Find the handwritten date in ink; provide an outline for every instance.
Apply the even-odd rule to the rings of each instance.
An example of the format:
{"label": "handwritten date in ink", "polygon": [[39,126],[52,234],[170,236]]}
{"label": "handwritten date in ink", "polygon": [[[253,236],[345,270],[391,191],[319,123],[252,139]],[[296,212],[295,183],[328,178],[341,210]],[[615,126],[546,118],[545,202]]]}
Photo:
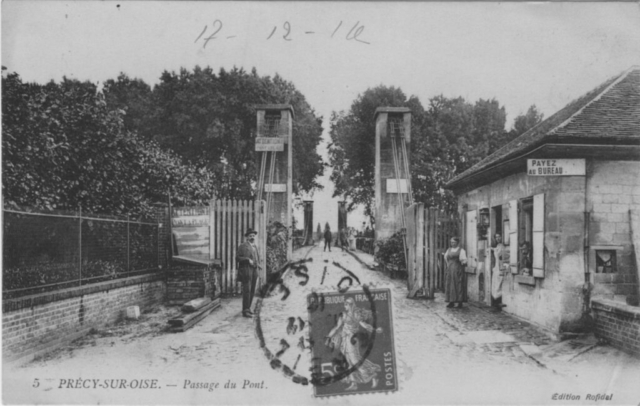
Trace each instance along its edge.
{"label": "handwritten date in ink", "polygon": [[[221,20],[217,19],[210,25],[205,25],[201,32],[197,37],[194,43],[202,42],[202,47],[206,48],[210,41],[222,38],[229,39],[237,37],[234,35],[224,36],[222,32],[223,24]],[[293,41],[299,34],[310,35],[317,33],[314,31],[304,31],[301,29],[294,30],[293,24],[286,20],[281,26],[274,26],[266,38],[268,40],[280,38],[285,41]],[[365,44],[371,44],[360,37],[366,28],[359,21],[354,24],[349,31],[342,30],[342,34],[337,35],[341,30],[344,21],[340,21],[328,38],[338,37],[345,33],[344,39],[348,41],[353,41]]]}

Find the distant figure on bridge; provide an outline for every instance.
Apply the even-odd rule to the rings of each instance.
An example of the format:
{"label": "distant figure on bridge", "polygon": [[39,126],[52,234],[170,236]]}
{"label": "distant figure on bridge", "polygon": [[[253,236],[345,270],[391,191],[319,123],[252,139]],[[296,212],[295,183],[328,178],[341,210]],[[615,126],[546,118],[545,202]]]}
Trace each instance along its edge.
{"label": "distant figure on bridge", "polygon": [[344,251],[348,250],[348,233],[346,227],[344,227],[340,230],[338,238],[340,240],[342,251]]}
{"label": "distant figure on bridge", "polygon": [[364,235],[367,238],[372,238],[374,233],[373,232],[372,230],[368,225],[365,230]]}
{"label": "distant figure on bridge", "polygon": [[349,231],[349,249],[353,251],[355,251],[356,247],[356,231],[354,228],[350,228]]}
{"label": "distant figure on bridge", "polygon": [[331,252],[331,244],[332,236],[330,228],[328,224],[328,223],[325,224],[324,239],[325,244],[324,247],[324,251],[328,250],[327,249],[327,247],[329,248],[329,252]]}

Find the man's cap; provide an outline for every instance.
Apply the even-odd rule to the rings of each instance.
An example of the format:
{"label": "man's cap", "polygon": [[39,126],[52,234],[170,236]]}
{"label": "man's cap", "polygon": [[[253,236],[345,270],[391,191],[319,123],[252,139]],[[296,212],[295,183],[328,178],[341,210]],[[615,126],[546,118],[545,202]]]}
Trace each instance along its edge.
{"label": "man's cap", "polygon": [[249,228],[245,233],[245,237],[247,237],[251,234],[256,234],[256,235],[258,234],[256,230]]}

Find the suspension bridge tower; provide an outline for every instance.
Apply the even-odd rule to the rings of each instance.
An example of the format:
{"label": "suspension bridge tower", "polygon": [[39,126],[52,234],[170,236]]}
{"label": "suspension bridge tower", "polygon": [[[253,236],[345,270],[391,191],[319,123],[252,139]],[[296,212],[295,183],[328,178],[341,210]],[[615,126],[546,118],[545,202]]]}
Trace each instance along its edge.
{"label": "suspension bridge tower", "polygon": [[387,238],[402,229],[406,230],[405,209],[412,203],[411,182],[409,164],[411,117],[411,112],[409,108],[401,107],[378,107],[375,113],[375,145],[376,149],[375,162],[375,236],[376,240]]}
{"label": "suspension bridge tower", "polygon": [[314,241],[313,234],[313,200],[303,200],[304,210],[304,232],[303,234],[305,238],[302,244],[306,246],[307,245],[313,245]]}
{"label": "suspension bridge tower", "polygon": [[[256,105],[257,115],[257,134],[255,148],[259,156],[258,199],[266,201],[267,224],[276,221],[282,223],[292,234],[292,127],[294,116],[294,111],[292,105],[282,104]],[[288,240],[287,258],[291,260],[292,250],[292,238]]]}

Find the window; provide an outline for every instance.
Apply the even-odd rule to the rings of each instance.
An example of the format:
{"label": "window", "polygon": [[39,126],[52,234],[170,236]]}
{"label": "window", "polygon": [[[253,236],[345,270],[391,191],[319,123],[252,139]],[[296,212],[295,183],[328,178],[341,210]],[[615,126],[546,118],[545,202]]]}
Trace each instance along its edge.
{"label": "window", "polygon": [[477,213],[476,209],[471,211],[467,211],[466,216],[466,225],[465,223],[466,237],[465,245],[467,256],[467,264],[470,269],[474,269],[477,265]]}
{"label": "window", "polygon": [[617,272],[616,263],[616,250],[596,250],[596,256],[595,254],[596,264],[596,273],[613,273]]}
{"label": "window", "polygon": [[515,200],[509,201],[509,211],[510,233],[509,237],[510,265],[512,273],[540,278],[544,278],[544,231],[545,215],[544,194],[539,194],[534,196],[522,199],[519,201]]}
{"label": "window", "polygon": [[603,245],[601,246],[593,246],[589,247],[589,256],[588,265],[590,273],[599,274],[617,273],[618,259],[619,255],[623,249],[623,246],[609,245]]}
{"label": "window", "polygon": [[483,241],[488,239],[490,237],[488,236],[490,225],[490,221],[489,210],[488,208],[484,208],[479,210],[479,217],[477,225],[478,235],[478,241]]}
{"label": "window", "polygon": [[532,272],[532,259],[533,251],[532,247],[533,233],[533,198],[522,199],[520,203],[520,214],[518,223],[519,227],[518,238],[518,273],[527,276],[531,276]]}

